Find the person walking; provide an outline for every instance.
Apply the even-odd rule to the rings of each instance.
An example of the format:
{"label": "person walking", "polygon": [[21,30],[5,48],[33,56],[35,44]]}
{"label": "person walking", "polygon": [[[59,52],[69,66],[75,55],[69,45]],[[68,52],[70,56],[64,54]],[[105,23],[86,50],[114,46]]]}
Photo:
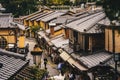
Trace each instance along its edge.
{"label": "person walking", "polygon": [[46,66],[48,61],[46,57],[44,59],[44,66],[46,70],[48,68]]}
{"label": "person walking", "polygon": [[28,42],[25,48],[26,55],[29,51],[29,44]]}

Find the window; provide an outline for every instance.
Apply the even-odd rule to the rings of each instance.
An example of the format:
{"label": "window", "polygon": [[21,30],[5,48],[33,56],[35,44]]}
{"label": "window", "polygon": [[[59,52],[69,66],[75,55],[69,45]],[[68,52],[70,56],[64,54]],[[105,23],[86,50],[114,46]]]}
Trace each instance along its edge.
{"label": "window", "polygon": [[7,45],[7,40],[3,37],[1,35],[0,40],[0,48],[4,49]]}

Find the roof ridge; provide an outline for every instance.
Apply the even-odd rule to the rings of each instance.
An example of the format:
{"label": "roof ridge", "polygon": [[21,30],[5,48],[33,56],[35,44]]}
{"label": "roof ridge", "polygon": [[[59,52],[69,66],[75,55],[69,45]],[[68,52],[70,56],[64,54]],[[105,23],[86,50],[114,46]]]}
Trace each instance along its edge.
{"label": "roof ridge", "polygon": [[[78,18],[74,19],[71,21],[66,24],[73,22],[74,21],[76,21],[82,18],[89,16],[93,14],[96,14],[100,12],[104,12],[101,10],[95,10],[94,12],[90,13],[91,11],[82,12]],[[83,15],[85,16],[81,16],[82,15]],[[86,14],[87,15],[85,15],[85,14]]]}
{"label": "roof ridge", "polygon": [[[91,17],[77,24],[78,25],[86,21],[99,15],[103,13],[104,12],[100,12],[100,13],[91,14],[85,17],[91,16],[93,17]],[[94,16],[92,16],[93,14]]]}
{"label": "roof ridge", "polygon": [[[49,12],[47,13],[42,15],[41,17],[41,15],[35,20],[38,21],[40,20],[47,15],[54,13],[56,11],[51,11],[53,12]],[[31,21],[33,21],[32,19]]]}
{"label": "roof ridge", "polygon": [[86,31],[90,30],[91,28],[95,26],[98,22],[105,18],[104,16],[103,18],[102,18],[95,23],[94,25],[86,29]]}
{"label": "roof ridge", "polygon": [[11,56],[17,58],[21,58],[19,59],[25,60],[25,55],[24,55],[17,53],[12,52],[2,49],[0,49],[0,55],[4,55]]}

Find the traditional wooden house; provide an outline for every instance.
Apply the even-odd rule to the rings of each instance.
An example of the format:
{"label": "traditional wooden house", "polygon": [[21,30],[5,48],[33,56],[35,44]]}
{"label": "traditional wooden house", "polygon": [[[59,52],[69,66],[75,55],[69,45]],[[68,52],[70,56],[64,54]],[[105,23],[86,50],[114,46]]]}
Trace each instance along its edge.
{"label": "traditional wooden house", "polygon": [[[92,52],[97,50],[104,49],[104,36],[103,31],[105,30],[102,30],[102,26],[97,23],[106,17],[105,16],[104,12],[100,11],[100,12],[91,13],[91,14],[76,20],[71,22],[66,25],[67,28],[69,28],[69,38],[70,42],[69,42],[71,47],[75,50],[73,51],[90,51]],[[84,15],[86,15],[85,13]]]}
{"label": "traditional wooden house", "polygon": [[40,16],[50,12],[52,11],[49,9],[43,9],[39,11],[38,11],[27,16],[25,16],[21,18],[23,21],[23,23],[26,28],[26,36],[29,37],[35,37],[35,31],[33,30],[39,29],[40,25],[38,21],[34,20],[36,19],[40,17]]}
{"label": "traditional wooden house", "polygon": [[[67,46],[63,47],[62,46],[60,50],[59,48],[60,56],[64,61],[69,63],[74,69],[76,69],[82,73],[79,75],[83,76],[83,73],[86,72],[85,75],[88,74],[92,75],[90,77],[91,80],[95,79],[96,80],[99,78],[101,79],[102,77],[106,79],[114,78],[114,75],[110,77],[109,78],[106,74],[104,77],[99,75],[100,73],[100,72],[96,70],[100,70],[104,72],[107,73],[106,71],[102,70],[102,67],[96,67],[100,65],[105,67],[106,68],[107,66],[105,66],[112,63],[109,60],[113,58],[113,55],[105,51],[95,52],[96,50],[98,51],[102,49],[104,49],[104,31],[103,27],[104,27],[101,23],[105,24],[104,21],[106,18],[104,12],[101,11],[89,13],[86,13],[79,16],[80,17],[76,19],[71,21],[67,24],[66,25],[67,28],[69,33],[67,34],[69,34],[68,39],[69,37],[69,47],[72,47],[67,49],[69,49],[70,50],[65,49],[68,47]],[[106,69],[110,72],[108,75],[114,74],[114,73],[111,69],[109,65],[108,67],[110,68]],[[94,54],[84,54],[88,52],[88,48],[92,53],[96,53]],[[94,73],[98,74],[97,77]],[[77,52],[79,54],[74,54]],[[95,70],[92,69],[95,68]],[[97,48],[99,49],[94,49]],[[103,63],[102,65],[100,64]],[[80,79],[83,80],[85,79]],[[102,41],[101,39],[102,37]],[[72,50],[73,48],[73,52]],[[65,33],[65,30],[64,31]],[[113,64],[113,61],[112,62]]]}
{"label": "traditional wooden house", "polygon": [[[112,22],[112,25],[109,19],[107,18],[100,22],[100,24],[104,26],[105,26],[105,50],[110,53],[114,55],[115,56],[110,60],[110,64],[109,64],[112,68],[117,69],[117,71],[120,75],[120,68],[119,64],[120,56],[120,46],[119,48],[120,44],[119,45],[120,36],[119,38],[120,33],[119,30],[120,32],[119,27],[119,22],[115,21],[116,22]],[[118,65],[114,63],[117,62],[118,64]],[[116,56],[117,54],[117,57],[114,57]],[[118,77],[118,74],[117,75]],[[120,79],[120,76],[119,77]]]}
{"label": "traditional wooden house", "polygon": [[[43,31],[46,33],[44,34],[46,36],[45,38],[43,37],[44,38],[44,40],[46,39],[47,41],[48,39],[46,39],[46,37],[47,37],[51,39],[54,38],[55,36],[58,36],[58,35],[62,34],[62,24],[65,24],[66,20],[68,19],[68,15],[70,17],[70,16],[72,13],[70,13],[69,12],[65,14],[64,12],[64,15],[61,16],[63,19],[61,20],[61,18],[60,17],[58,18],[56,16],[57,16],[57,14],[55,16],[50,14],[54,14],[58,12],[53,12],[49,14],[50,17],[48,21],[51,21],[46,23],[47,23],[50,28],[46,30]],[[40,36],[40,35],[43,36],[43,34],[42,31],[40,31],[38,32]],[[44,19],[44,17],[42,17],[37,20],[41,20],[43,18]],[[45,44],[45,43],[42,43]],[[58,14],[60,16],[60,15]],[[63,14],[63,13],[62,13]],[[50,15],[51,15],[51,16]],[[43,41],[44,42],[44,41]],[[47,42],[46,42],[47,43]]]}
{"label": "traditional wooden house", "polygon": [[[38,15],[40,13],[45,11],[45,12],[50,10],[48,9],[44,9],[39,11],[38,11],[28,15],[21,18],[23,21],[24,26],[29,26],[33,23],[31,22],[30,22],[27,20],[25,19],[29,18],[33,17],[31,16]],[[29,23],[30,23],[30,24],[29,25]]]}
{"label": "traditional wooden house", "polygon": [[31,20],[31,19],[40,17],[41,15],[51,12],[47,10],[42,10],[42,11],[34,15],[27,18],[26,19],[27,22],[28,20],[29,26],[35,26],[40,24],[36,21],[34,20]]}
{"label": "traditional wooden house", "polygon": [[[24,30],[25,30],[24,26],[21,25],[13,22],[13,18],[12,14],[6,13],[3,14],[2,12],[0,15],[0,48],[7,49],[8,49],[8,50],[12,48],[12,49],[16,49],[17,47],[20,48],[22,47],[23,49],[24,45],[25,38],[24,35]],[[22,39],[22,43],[21,41]]]}
{"label": "traditional wooden house", "polygon": [[49,24],[50,29],[46,30],[46,34],[51,38],[52,37],[54,37],[63,33],[63,28],[65,24],[66,24],[68,20],[75,18],[74,16],[71,16],[75,13],[70,12],[72,14],[69,14],[69,12],[68,13],[64,15],[59,17],[56,19],[51,21]]}
{"label": "traditional wooden house", "polygon": [[40,23],[42,28],[43,26],[44,31],[45,30],[49,29],[49,25],[50,21],[56,20],[58,17],[66,15],[69,15],[70,14],[69,10],[68,12],[62,11],[56,11],[46,16],[41,18],[41,22]]}
{"label": "traditional wooden house", "polygon": [[29,26],[29,22],[25,19],[31,16],[35,15],[41,12],[42,11],[38,11],[36,12],[26,16],[24,16],[21,18],[23,21],[24,26],[27,26],[25,27]]}

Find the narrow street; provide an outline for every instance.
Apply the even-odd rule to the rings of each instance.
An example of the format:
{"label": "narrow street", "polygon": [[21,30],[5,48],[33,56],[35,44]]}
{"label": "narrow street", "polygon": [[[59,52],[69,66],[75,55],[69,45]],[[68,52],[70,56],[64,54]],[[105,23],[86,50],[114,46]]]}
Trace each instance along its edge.
{"label": "narrow street", "polygon": [[[36,43],[35,39],[33,38],[26,38],[25,45],[28,43],[29,43],[29,52],[27,56],[27,60],[31,60],[30,61],[29,65],[32,66],[34,66],[33,62],[33,58],[30,52],[32,51],[34,46]],[[59,73],[57,69],[57,65],[51,62],[50,57],[47,57],[48,61],[47,67],[47,71],[48,71],[50,76],[54,76],[59,74]],[[44,65],[43,60],[45,55],[46,57],[46,52],[44,50],[42,56],[41,60],[42,64],[41,62],[41,69],[44,69]]]}

